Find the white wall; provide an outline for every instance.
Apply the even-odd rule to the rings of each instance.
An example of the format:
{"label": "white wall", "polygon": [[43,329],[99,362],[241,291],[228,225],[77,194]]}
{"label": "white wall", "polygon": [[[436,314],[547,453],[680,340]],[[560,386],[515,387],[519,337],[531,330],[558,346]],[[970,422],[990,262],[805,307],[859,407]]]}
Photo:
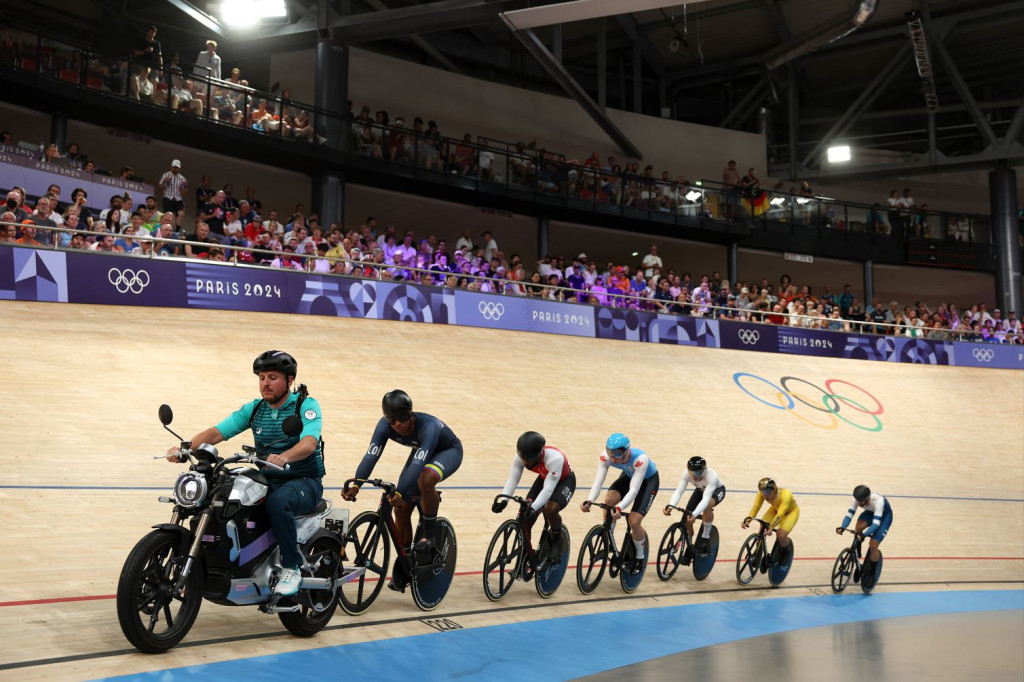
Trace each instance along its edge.
{"label": "white wall", "polygon": [[[574,100],[467,77],[359,49],[350,50],[349,95],[357,112],[363,105],[388,111],[392,120],[402,114],[410,124],[414,116],[436,120],[443,135],[460,138],[466,133],[513,142],[537,140],[537,145],[576,158],[599,150],[602,160],[613,154],[621,163],[626,157]],[[763,136],[608,109],[609,116],[644,155],[644,162],[653,164],[659,174],[663,169],[692,178],[719,178],[728,159],[735,159],[741,167],[766,168]],[[280,82],[282,88],[291,87],[296,100],[313,101],[314,50],[307,50],[271,56],[271,82]]]}

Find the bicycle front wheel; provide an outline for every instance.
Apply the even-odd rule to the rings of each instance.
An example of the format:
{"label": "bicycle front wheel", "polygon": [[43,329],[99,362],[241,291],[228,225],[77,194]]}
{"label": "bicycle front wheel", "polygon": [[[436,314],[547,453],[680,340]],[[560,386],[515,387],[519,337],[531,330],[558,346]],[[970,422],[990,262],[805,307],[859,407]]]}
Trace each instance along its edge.
{"label": "bicycle front wheel", "polygon": [[666,531],[661,541],[656,559],[656,571],[659,578],[663,581],[669,580],[677,571],[685,545],[685,529],[682,523],[677,522],[670,525]]}
{"label": "bicycle front wheel", "polygon": [[359,577],[341,584],[338,593],[339,603],[344,611],[351,615],[359,615],[369,608],[378,596],[383,587],[389,565],[390,551],[389,539],[384,532],[378,512],[368,511],[357,516],[350,526],[346,535],[345,552],[354,567],[364,569]]}
{"label": "bicycle front wheel", "polygon": [[524,551],[524,537],[522,528],[516,521],[510,519],[501,524],[495,533],[488,548],[483,569],[483,585],[486,597],[492,601],[498,601],[508,592],[518,577],[522,567]]}
{"label": "bicycle front wheel", "polygon": [[850,548],[844,548],[838,555],[833,567],[831,579],[831,585],[834,593],[838,594],[844,591],[852,578],[856,567],[856,559]]}
{"label": "bicycle front wheel", "polygon": [[600,582],[607,567],[609,546],[606,531],[602,525],[593,526],[585,537],[580,550],[576,569],[577,583],[580,592],[584,594],[591,594]]}
{"label": "bicycle front wheel", "polygon": [[748,536],[741,548],[738,556],[736,568],[736,578],[738,583],[742,585],[746,585],[750,583],[757,574],[761,560],[761,553],[763,550],[763,545],[759,534],[755,533]]}

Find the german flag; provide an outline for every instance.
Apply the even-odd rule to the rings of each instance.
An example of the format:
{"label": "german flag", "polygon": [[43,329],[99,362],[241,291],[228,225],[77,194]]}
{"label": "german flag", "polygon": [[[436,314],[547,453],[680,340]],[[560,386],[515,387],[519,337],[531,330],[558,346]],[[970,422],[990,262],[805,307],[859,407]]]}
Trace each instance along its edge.
{"label": "german flag", "polygon": [[769,206],[769,200],[766,192],[760,191],[756,197],[750,198],[745,198],[742,200],[743,206],[750,215],[755,217],[760,216],[768,210]]}

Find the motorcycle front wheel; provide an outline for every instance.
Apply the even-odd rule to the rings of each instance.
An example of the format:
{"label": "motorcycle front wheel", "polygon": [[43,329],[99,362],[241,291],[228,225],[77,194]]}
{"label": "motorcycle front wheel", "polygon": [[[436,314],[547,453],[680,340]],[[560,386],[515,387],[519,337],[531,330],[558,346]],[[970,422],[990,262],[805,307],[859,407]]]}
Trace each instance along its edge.
{"label": "motorcycle front wheel", "polygon": [[168,530],[155,530],[142,538],[127,557],[119,578],[116,599],[118,619],[123,633],[130,643],[144,653],[162,653],[172,648],[185,637],[194,623],[202,603],[203,577],[201,564],[194,564],[181,593],[174,588],[187,560],[181,534]]}

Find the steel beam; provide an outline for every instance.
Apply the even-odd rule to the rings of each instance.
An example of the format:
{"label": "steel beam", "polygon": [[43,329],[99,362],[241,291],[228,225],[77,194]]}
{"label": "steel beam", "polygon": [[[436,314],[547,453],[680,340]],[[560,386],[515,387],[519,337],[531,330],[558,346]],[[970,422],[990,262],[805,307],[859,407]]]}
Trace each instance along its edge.
{"label": "steel beam", "polygon": [[[981,169],[990,170],[997,161],[1004,160],[1011,165],[1024,164],[1024,146],[1017,144],[997,149],[989,148],[977,154],[958,156],[939,156],[933,164],[925,155],[911,162],[901,161],[860,166],[838,166],[821,169],[801,169],[800,179],[834,182],[884,177],[917,175],[934,173]],[[789,168],[785,165],[774,165],[769,168],[768,175],[772,177],[783,177]]]}
{"label": "steel beam", "polygon": [[857,121],[861,113],[872,104],[881,95],[883,90],[895,77],[901,66],[907,65],[907,58],[911,51],[911,46],[907,43],[895,53],[888,63],[876,75],[827,133],[822,136],[800,164],[803,169],[807,169],[810,163],[824,148],[829,142],[845,133],[853,123]]}
{"label": "steel beam", "polygon": [[606,108],[607,102],[607,67],[606,28],[605,19],[601,17],[597,37],[597,78],[598,106],[603,112]]}
{"label": "steel beam", "polygon": [[1024,96],[1021,101],[1002,141],[1004,146],[1008,146],[1017,142],[1017,138],[1020,134],[1024,120]]}
{"label": "steel beam", "polygon": [[[443,67],[449,71],[459,74],[463,74],[463,71],[444,55],[436,49],[424,38],[418,34],[413,33],[407,36],[418,48]],[[371,7],[379,12],[385,12],[392,9],[380,0],[364,0]]]}
{"label": "steel beam", "polygon": [[590,97],[587,93],[559,62],[532,30],[512,31],[512,33],[526,49],[563,88],[609,136],[622,151],[633,158],[643,159],[642,153],[611,120],[607,115]]}
{"label": "steel beam", "polygon": [[961,99],[966,106],[969,114],[979,129],[983,137],[990,146],[998,146],[999,142],[994,133],[988,121],[980,110],[974,97],[960,73],[942,40],[934,40],[934,46],[941,60],[945,65],[947,74]]}
{"label": "steel beam", "polygon": [[640,47],[640,41],[638,40],[633,42],[632,57],[633,99],[633,111],[636,113],[642,113],[643,109],[642,104],[642,55]]}
{"label": "steel beam", "polygon": [[667,74],[667,67],[659,52],[650,39],[648,34],[639,29],[639,24],[633,14],[615,15],[616,21],[633,44],[639,43],[644,59],[653,72],[661,79],[665,78]]}
{"label": "steel beam", "polygon": [[210,31],[221,37],[225,35],[224,31],[220,24],[215,18],[199,9],[185,0],[168,0],[169,4],[180,10]]}

